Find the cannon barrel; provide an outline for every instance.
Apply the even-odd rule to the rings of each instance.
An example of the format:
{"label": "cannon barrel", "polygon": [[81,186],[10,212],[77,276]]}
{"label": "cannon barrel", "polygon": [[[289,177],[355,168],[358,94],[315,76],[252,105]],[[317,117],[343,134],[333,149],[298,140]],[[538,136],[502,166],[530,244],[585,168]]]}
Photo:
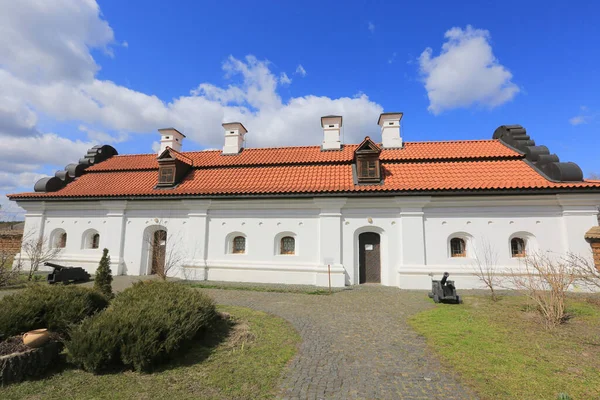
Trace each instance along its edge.
{"label": "cannon barrel", "polygon": [[45,262],[44,264],[45,266],[49,266],[54,268],[58,270],[61,270],[68,267],[62,265],[56,264],[49,262]]}

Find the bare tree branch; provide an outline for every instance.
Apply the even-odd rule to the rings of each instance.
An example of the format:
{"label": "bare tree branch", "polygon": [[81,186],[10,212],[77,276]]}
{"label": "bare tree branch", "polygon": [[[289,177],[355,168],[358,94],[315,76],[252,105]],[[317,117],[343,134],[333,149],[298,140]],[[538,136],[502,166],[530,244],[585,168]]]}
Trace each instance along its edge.
{"label": "bare tree branch", "polygon": [[490,243],[490,242],[483,238],[475,253],[475,259],[473,263],[473,268],[475,276],[477,276],[490,291],[492,300],[497,302],[498,298],[496,290],[500,285],[501,279],[497,269],[498,259],[498,254]]}
{"label": "bare tree branch", "polygon": [[551,329],[565,321],[565,306],[566,294],[569,288],[575,281],[577,277],[573,266],[568,260],[563,257],[552,257],[547,253],[545,254],[533,254],[523,259],[524,261],[522,268],[516,271],[512,271],[510,277],[511,281],[517,289],[523,290],[526,296],[535,302],[541,315],[542,315],[546,328]]}
{"label": "bare tree branch", "polygon": [[[149,258],[151,266],[155,268],[154,271],[161,279],[165,280],[170,272],[182,266],[185,259],[185,255],[182,250],[181,238],[176,236],[166,234],[165,241],[167,242],[163,245],[157,244],[155,242],[155,233],[149,235],[145,238],[150,254]],[[158,225],[164,226],[161,222],[159,220]],[[165,227],[165,232],[167,232]]]}
{"label": "bare tree branch", "polygon": [[[21,255],[24,253],[29,264],[28,279],[30,281],[32,280],[34,273],[38,271],[40,266],[47,262],[55,259],[59,256],[63,249],[50,242],[49,238],[42,235],[38,235],[33,231],[28,231],[23,237]],[[18,264],[22,264],[20,258]]]}
{"label": "bare tree branch", "polygon": [[576,281],[591,290],[600,290],[600,270],[597,269],[592,254],[588,257],[572,253],[568,253],[565,260],[572,265],[576,277]]}

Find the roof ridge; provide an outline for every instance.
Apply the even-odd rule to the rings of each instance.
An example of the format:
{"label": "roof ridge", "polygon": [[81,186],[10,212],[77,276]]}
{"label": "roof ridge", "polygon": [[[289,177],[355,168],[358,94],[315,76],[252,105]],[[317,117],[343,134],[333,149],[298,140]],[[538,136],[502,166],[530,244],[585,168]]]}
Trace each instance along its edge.
{"label": "roof ridge", "polygon": [[445,140],[433,141],[435,140],[427,141],[406,141],[403,143],[408,144],[421,144],[444,143],[486,143],[499,142],[499,140],[497,139],[464,139],[460,140]]}
{"label": "roof ridge", "polygon": [[[439,144],[458,143],[486,143],[501,142],[497,139],[466,139],[462,140],[446,140],[414,141],[405,141],[404,144],[434,144],[441,143]],[[242,152],[287,149],[295,149],[322,148],[318,145],[299,145],[297,146],[286,146],[266,147],[244,148]],[[221,152],[223,150],[217,149],[207,149],[203,150],[181,151],[177,153],[184,155],[188,154]],[[113,157],[153,156],[155,153],[138,153],[136,154],[120,154]],[[343,146],[359,146],[362,142],[360,143],[353,143],[343,144]],[[382,150],[400,150],[398,149],[387,149],[383,148]],[[380,144],[379,142],[375,142],[376,144]]]}

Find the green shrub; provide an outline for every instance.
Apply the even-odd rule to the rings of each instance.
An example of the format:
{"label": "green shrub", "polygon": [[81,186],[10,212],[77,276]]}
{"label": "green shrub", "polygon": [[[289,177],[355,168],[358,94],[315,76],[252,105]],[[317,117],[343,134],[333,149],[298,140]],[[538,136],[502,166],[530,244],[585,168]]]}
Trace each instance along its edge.
{"label": "green shrub", "polygon": [[78,323],[84,319],[107,307],[108,301],[105,296],[91,289],[73,286],[37,284],[30,286],[15,294],[0,299],[0,333],[6,337],[21,334],[32,329],[46,328],[51,331],[63,334],[67,333],[70,325]]}
{"label": "green shrub", "polygon": [[109,298],[113,297],[112,287],[112,283],[113,279],[112,272],[110,268],[110,256],[108,256],[108,249],[105,248],[103,251],[103,255],[100,261],[95,275],[94,282],[94,288],[102,293]]}
{"label": "green shrub", "polygon": [[109,307],[105,311],[85,320],[71,332],[71,339],[66,344],[70,361],[88,371],[97,372],[116,366],[123,365],[139,371],[148,371],[154,366],[166,360],[184,344],[209,328],[217,316],[213,301],[207,296],[198,291],[177,283],[157,281],[138,282],[132,287],[117,295]]}

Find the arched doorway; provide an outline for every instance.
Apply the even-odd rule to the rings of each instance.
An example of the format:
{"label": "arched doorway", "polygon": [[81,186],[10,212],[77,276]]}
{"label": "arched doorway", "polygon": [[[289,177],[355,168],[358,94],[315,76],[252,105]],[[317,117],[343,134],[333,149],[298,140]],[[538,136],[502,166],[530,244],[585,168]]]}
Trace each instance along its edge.
{"label": "arched doorway", "polygon": [[157,272],[164,271],[166,251],[167,231],[161,229],[154,232],[152,236],[151,257],[151,267],[150,274],[156,274]]}
{"label": "arched doorway", "polygon": [[364,232],[359,235],[359,283],[381,283],[381,268],[380,245],[381,240],[379,233],[369,232]]}

